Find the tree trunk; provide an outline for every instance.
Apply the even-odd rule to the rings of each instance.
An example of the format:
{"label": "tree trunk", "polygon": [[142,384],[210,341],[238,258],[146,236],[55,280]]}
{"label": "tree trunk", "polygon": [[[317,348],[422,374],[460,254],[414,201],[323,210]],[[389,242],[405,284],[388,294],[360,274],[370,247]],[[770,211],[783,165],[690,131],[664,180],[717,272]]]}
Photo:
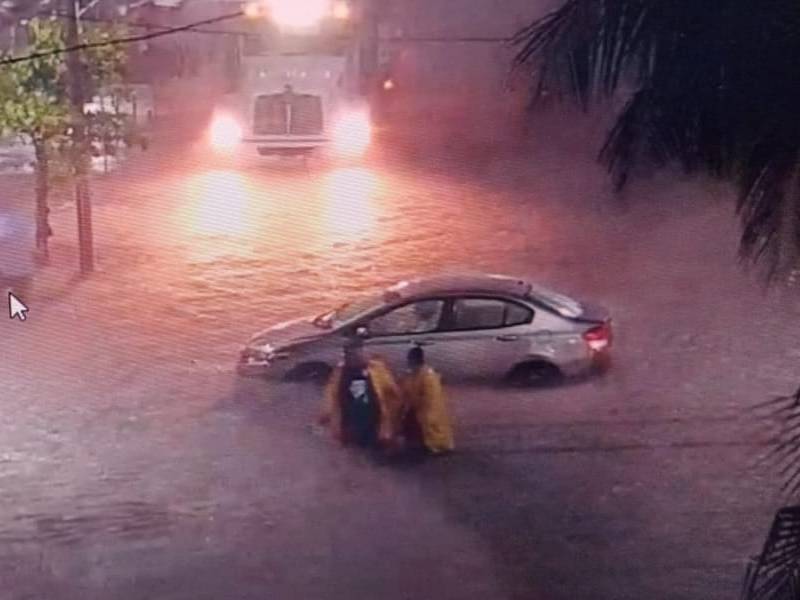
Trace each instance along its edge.
{"label": "tree trunk", "polygon": [[36,223],[36,249],[45,262],[49,259],[48,241],[51,233],[49,222],[49,209],[48,205],[49,187],[49,159],[45,145],[42,140],[35,140],[34,145],[36,160],[36,185],[35,189],[36,201],[35,219]]}
{"label": "tree trunk", "polygon": [[[90,159],[84,110],[85,103],[84,76],[79,51],[66,53],[70,102],[72,106],[72,125],[73,129],[72,142],[72,164],[75,180],[75,195],[78,226],[78,237],[81,274],[88,274],[94,270],[94,257],[90,190],[88,176]],[[66,28],[66,45],[71,47],[80,45],[78,3],[65,0],[68,17]]]}

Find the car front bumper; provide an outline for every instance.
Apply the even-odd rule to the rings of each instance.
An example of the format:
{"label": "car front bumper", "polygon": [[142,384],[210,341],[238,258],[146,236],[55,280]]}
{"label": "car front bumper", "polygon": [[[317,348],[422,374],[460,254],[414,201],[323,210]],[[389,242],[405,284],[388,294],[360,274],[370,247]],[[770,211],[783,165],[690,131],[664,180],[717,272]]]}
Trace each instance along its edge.
{"label": "car front bumper", "polygon": [[236,367],[236,371],[239,376],[246,377],[265,377],[279,379],[285,377],[289,372],[293,365],[286,355],[276,354],[271,355],[260,351],[256,351],[249,349],[244,349],[240,354]]}
{"label": "car front bumper", "polygon": [[236,371],[239,376],[246,377],[263,377],[269,375],[270,371],[270,363],[267,361],[257,361],[250,359],[240,358],[238,362],[237,361]]}

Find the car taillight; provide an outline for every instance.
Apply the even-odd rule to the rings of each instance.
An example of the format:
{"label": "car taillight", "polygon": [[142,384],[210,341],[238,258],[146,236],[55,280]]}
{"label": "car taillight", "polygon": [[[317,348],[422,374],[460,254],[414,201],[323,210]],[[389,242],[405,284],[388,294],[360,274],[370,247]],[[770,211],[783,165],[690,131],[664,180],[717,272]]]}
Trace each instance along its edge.
{"label": "car taillight", "polygon": [[605,323],[603,324],[592,328],[583,333],[583,338],[592,351],[600,351],[610,346],[612,341],[612,332],[610,323]]}

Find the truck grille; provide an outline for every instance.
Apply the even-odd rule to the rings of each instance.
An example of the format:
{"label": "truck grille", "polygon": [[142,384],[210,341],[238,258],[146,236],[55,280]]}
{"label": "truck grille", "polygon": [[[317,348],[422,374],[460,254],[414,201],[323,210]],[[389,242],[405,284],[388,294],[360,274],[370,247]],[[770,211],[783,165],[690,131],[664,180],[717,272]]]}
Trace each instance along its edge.
{"label": "truck grille", "polygon": [[256,98],[254,108],[254,119],[253,130],[256,135],[279,135],[288,133],[287,111],[283,95],[263,95]]}
{"label": "truck grille", "polygon": [[317,96],[301,94],[274,94],[258,96],[255,101],[253,125],[254,135],[318,135],[323,133],[323,116],[321,99]]}

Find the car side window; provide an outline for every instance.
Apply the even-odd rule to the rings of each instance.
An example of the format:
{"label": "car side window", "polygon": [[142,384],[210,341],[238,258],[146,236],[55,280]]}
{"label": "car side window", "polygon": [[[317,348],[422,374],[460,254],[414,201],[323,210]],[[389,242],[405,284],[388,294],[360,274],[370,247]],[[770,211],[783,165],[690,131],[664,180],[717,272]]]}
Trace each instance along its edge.
{"label": "car side window", "polygon": [[508,327],[521,325],[529,323],[533,320],[533,311],[527,307],[513,302],[507,302],[506,307],[505,320],[504,324]]}
{"label": "car side window", "polygon": [[530,322],[533,316],[532,311],[521,305],[503,300],[490,298],[459,298],[453,304],[452,313],[448,328],[450,330],[471,330],[496,329],[518,325]]}
{"label": "car side window", "polygon": [[381,336],[428,333],[437,329],[443,310],[444,304],[443,300],[423,300],[401,306],[371,320],[368,325],[370,336]]}
{"label": "car side window", "polygon": [[505,302],[497,299],[473,298],[464,298],[454,301],[451,328],[457,330],[488,329],[499,328],[503,326],[505,319]]}

